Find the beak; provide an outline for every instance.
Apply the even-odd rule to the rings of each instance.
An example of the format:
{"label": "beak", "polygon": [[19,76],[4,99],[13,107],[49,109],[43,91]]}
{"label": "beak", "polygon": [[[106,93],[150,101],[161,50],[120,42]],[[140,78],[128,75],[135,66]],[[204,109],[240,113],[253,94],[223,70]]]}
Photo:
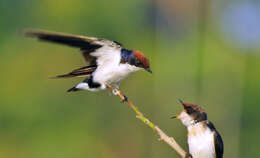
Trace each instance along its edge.
{"label": "beak", "polygon": [[173,116],[169,119],[178,119],[178,115],[174,116]]}
{"label": "beak", "polygon": [[152,73],[152,70],[150,68],[146,68],[145,70],[150,73]]}
{"label": "beak", "polygon": [[178,99],[178,101],[182,104],[183,104],[183,100],[182,99]]}

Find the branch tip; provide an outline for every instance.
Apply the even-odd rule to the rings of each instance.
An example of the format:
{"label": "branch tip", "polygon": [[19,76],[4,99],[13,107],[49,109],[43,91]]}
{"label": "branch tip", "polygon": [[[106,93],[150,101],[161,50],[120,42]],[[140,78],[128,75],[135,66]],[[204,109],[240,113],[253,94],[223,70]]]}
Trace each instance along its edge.
{"label": "branch tip", "polygon": [[[128,100],[126,96],[122,94],[119,90],[110,85],[111,84],[106,83],[107,88],[108,88],[115,92],[116,95],[119,96],[122,101],[127,103],[132,109],[136,114],[136,118],[139,119],[155,131],[155,132],[161,137],[157,140],[165,142],[167,144],[173,149],[183,158],[192,158],[192,156],[188,153],[184,151],[174,139],[173,137],[170,137],[163,132],[159,127],[155,125],[141,113],[135,105]],[[182,100],[180,99],[179,100],[182,104]]]}

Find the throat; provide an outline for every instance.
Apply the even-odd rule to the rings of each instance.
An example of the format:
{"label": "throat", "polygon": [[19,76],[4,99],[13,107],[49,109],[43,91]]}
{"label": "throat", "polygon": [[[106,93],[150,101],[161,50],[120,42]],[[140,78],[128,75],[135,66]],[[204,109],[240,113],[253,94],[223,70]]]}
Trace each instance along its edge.
{"label": "throat", "polygon": [[203,123],[201,122],[197,123],[195,123],[187,127],[188,131],[188,135],[194,136],[204,133],[207,129]]}
{"label": "throat", "polygon": [[134,65],[135,63],[135,57],[134,59],[133,51],[132,50],[122,49],[121,52],[121,63],[127,63],[131,65]]}

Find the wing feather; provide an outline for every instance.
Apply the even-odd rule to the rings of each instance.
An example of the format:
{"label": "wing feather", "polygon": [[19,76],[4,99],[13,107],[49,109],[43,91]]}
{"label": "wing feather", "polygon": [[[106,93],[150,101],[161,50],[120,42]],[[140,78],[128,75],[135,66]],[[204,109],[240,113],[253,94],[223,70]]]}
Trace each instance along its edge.
{"label": "wing feather", "polygon": [[73,47],[80,48],[81,51],[84,58],[89,64],[90,66],[95,65],[104,65],[100,67],[102,67],[109,64],[110,63],[116,63],[116,64],[120,62],[120,56],[122,45],[117,42],[104,39],[100,38],[81,36],[79,36],[67,34],[55,32],[46,31],[42,30],[25,30],[25,35],[31,37],[35,37],[43,41],[56,43],[66,45]]}
{"label": "wing feather", "polygon": [[223,141],[220,135],[213,124],[209,121],[207,119],[207,122],[206,122],[208,126],[211,130],[212,131],[214,132],[214,136],[215,150],[216,158],[223,158],[224,146]]}
{"label": "wing feather", "polygon": [[35,37],[43,41],[50,42],[54,43],[61,44],[73,47],[80,48],[81,51],[85,60],[88,62],[90,62],[90,65],[93,65],[95,58],[90,56],[89,54],[97,49],[102,47],[103,46],[102,44],[98,44],[96,43],[99,39],[94,37],[90,37],[73,35],[55,32],[46,31],[42,30],[25,30],[24,33],[26,36],[31,37]]}
{"label": "wing feather", "polygon": [[216,158],[223,158],[224,147],[222,139],[219,133],[217,131],[214,133],[215,147]]}
{"label": "wing feather", "polygon": [[66,45],[83,49],[88,49],[86,50],[93,49],[93,50],[102,47],[102,45],[95,43],[98,39],[99,38],[92,37],[80,36],[67,34],[55,32],[46,31],[42,30],[25,30],[25,35],[29,37],[35,37],[41,40],[48,42],[52,42]]}

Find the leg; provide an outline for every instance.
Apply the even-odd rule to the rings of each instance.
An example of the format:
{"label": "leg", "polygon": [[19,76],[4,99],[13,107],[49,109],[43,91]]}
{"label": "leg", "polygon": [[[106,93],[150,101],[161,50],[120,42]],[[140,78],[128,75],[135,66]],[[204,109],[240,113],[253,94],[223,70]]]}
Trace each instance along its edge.
{"label": "leg", "polygon": [[112,90],[112,93],[115,95],[117,95],[117,91],[119,91],[119,85],[115,84],[112,84],[113,88],[117,89],[116,90]]}
{"label": "leg", "polygon": [[117,90],[112,90],[112,94],[117,95]]}
{"label": "leg", "polygon": [[192,155],[188,153],[186,153],[185,158],[192,158]]}
{"label": "leg", "polygon": [[[118,95],[119,88],[118,90],[118,88],[114,88],[116,89],[112,90],[112,94],[117,95]],[[129,100],[128,99],[124,94],[122,94],[124,98],[124,100],[123,98],[121,102],[123,103]]]}
{"label": "leg", "polygon": [[128,99],[123,93],[124,99],[123,98],[122,103],[129,101],[128,100]]}

